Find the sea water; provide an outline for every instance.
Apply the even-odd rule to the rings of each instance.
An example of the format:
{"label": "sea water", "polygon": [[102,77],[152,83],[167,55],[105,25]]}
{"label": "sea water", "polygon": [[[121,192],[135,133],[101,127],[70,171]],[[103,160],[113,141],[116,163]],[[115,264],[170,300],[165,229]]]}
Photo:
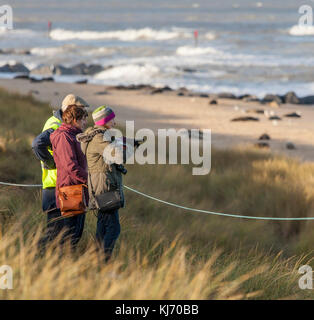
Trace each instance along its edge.
{"label": "sea water", "polygon": [[[283,94],[289,91],[294,91],[300,96],[313,94],[314,84],[314,28],[298,28],[300,6],[306,4],[314,7],[314,1],[282,0],[226,0],[222,1],[206,0],[131,0],[66,0],[8,0],[8,4],[13,7],[14,30],[0,30],[0,49],[28,49],[31,55],[11,54],[0,54],[0,64],[22,62],[31,70],[39,65],[57,65],[72,66],[78,63],[97,64],[110,68],[93,76],[88,77],[89,82],[108,85],[150,84],[156,86],[167,85],[175,89],[182,87],[201,92],[231,92],[235,94],[255,94],[261,97],[267,93]],[[57,81],[75,81],[75,77],[56,77]],[[52,30],[49,38],[47,31],[48,21],[52,21]],[[194,34],[198,30],[198,40],[196,45]]]}

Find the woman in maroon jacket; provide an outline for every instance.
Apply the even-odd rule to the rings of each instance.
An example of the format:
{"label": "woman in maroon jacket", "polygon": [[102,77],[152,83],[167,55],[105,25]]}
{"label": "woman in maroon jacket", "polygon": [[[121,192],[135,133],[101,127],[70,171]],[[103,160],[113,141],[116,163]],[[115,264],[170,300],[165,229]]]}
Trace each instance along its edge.
{"label": "woman in maroon jacket", "polygon": [[[56,201],[57,207],[60,208],[58,194],[59,187],[82,184],[87,184],[87,179],[88,175],[86,158],[81,149],[80,144],[76,139],[76,135],[82,132],[85,128],[87,122],[86,119],[88,115],[84,108],[74,105],[70,105],[62,115],[63,122],[61,126],[50,135],[53,151],[53,155],[56,165],[57,170]],[[83,231],[85,219],[85,213],[71,217],[64,218],[64,225],[67,229],[64,234],[62,241],[62,244],[66,239],[70,238],[72,247],[74,248],[80,239]],[[86,188],[85,196],[88,203],[88,193]]]}

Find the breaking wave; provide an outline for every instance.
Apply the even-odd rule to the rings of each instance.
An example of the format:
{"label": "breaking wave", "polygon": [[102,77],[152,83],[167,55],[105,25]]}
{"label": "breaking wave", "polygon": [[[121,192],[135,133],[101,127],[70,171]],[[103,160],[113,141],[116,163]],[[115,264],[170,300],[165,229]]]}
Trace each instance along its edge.
{"label": "breaking wave", "polygon": [[289,34],[295,36],[307,36],[314,35],[314,26],[306,26],[296,25],[292,27],[291,27],[289,31]]}
{"label": "breaking wave", "polygon": [[215,54],[219,53],[219,51],[211,47],[195,47],[187,46],[183,46],[178,48],[177,47],[176,53],[177,55],[186,56],[200,55],[209,54]]}
{"label": "breaking wave", "polygon": [[50,35],[52,39],[60,41],[73,40],[75,39],[80,40],[92,40],[111,39],[115,39],[123,41],[148,40],[157,40],[161,41],[166,40],[170,40],[176,38],[188,36],[186,32],[164,30],[156,30],[149,28],[144,28],[140,29],[131,29],[112,31],[74,31],[62,29],[56,29],[52,31]]}
{"label": "breaking wave", "polygon": [[142,81],[146,80],[147,81],[154,76],[158,74],[160,70],[157,66],[150,64],[139,65],[133,64],[129,64],[125,65],[122,65],[114,67],[99,73],[95,75],[94,80],[102,80],[115,79],[120,80],[135,79],[141,79]]}

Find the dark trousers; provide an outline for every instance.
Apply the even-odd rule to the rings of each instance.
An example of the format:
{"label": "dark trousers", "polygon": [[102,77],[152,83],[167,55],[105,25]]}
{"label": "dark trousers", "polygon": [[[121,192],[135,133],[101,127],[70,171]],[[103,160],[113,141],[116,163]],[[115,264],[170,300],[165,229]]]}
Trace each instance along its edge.
{"label": "dark trousers", "polygon": [[46,250],[47,243],[52,241],[56,238],[63,228],[64,225],[60,210],[56,207],[55,188],[48,188],[42,190],[42,209],[47,215],[47,224],[45,232],[43,236],[39,240],[38,244],[38,248],[43,252]]}
{"label": "dark trousers", "polygon": [[47,213],[47,226],[44,235],[39,239],[38,246],[41,252],[44,252],[48,243],[54,240],[61,232],[63,232],[61,244],[65,243],[68,238],[71,242],[72,248],[76,246],[82,235],[84,226],[85,218],[85,213],[74,217],[64,218],[61,214],[60,209],[56,208],[55,188],[48,188],[42,190],[42,207],[43,211]]}
{"label": "dark trousers", "polygon": [[38,247],[40,251],[44,252],[48,243],[53,241],[60,233],[62,230],[64,226],[62,216],[61,218],[61,213],[59,209],[55,209],[47,213],[47,224],[46,229],[44,235],[40,238],[38,243]]}
{"label": "dark trousers", "polygon": [[85,221],[85,212],[84,214],[80,214],[76,216],[72,217],[65,218],[63,219],[64,227],[64,233],[62,237],[61,244],[68,240],[70,241],[72,248],[73,249],[74,249],[81,238],[83,232]]}
{"label": "dark trousers", "polygon": [[100,209],[98,212],[97,221],[96,238],[98,242],[103,248],[105,256],[105,261],[109,260],[112,254],[116,240],[117,240],[120,234],[120,228],[119,215],[118,210],[111,212],[102,212]]}

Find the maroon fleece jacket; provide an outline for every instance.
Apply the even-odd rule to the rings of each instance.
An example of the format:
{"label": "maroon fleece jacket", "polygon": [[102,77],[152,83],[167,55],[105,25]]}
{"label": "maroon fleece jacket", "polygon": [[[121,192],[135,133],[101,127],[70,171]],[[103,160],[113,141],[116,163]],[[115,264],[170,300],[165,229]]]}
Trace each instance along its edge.
{"label": "maroon fleece jacket", "polygon": [[[60,206],[58,196],[58,188],[60,187],[81,184],[87,184],[87,179],[88,175],[86,158],[81,149],[80,143],[76,139],[76,135],[82,132],[78,127],[63,123],[61,126],[50,135],[50,140],[52,144],[54,161],[55,161],[57,170],[56,195],[56,202],[58,209]],[[86,198],[88,202],[88,192],[85,192]]]}

